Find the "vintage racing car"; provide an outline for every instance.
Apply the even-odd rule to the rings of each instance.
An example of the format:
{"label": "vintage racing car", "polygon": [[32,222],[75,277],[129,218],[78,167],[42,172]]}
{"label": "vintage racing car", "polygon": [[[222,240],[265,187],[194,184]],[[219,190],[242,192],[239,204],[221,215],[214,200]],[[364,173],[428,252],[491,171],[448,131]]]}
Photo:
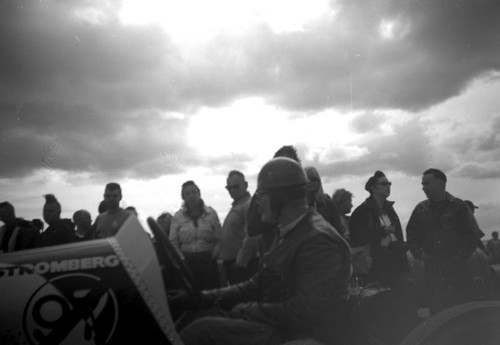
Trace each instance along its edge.
{"label": "vintage racing car", "polygon": [[[147,233],[135,217],[129,217],[115,237],[4,254],[0,254],[0,344],[56,345],[61,344],[182,344],[177,329],[186,317],[185,312],[169,308],[168,299],[179,284],[194,299],[199,292],[189,272],[173,249],[166,236],[152,218],[147,219],[153,237]],[[489,269],[483,258],[477,253],[472,269],[477,273],[474,278],[479,301],[450,308],[430,318],[419,317],[419,292],[421,288],[421,267],[413,266],[412,275],[407,277],[407,289],[404,294],[377,287],[353,289],[350,320],[352,336],[349,341],[353,344],[393,344],[410,345],[433,344],[497,344],[500,340],[500,302],[495,297]],[[292,344],[309,344],[307,339]]]}

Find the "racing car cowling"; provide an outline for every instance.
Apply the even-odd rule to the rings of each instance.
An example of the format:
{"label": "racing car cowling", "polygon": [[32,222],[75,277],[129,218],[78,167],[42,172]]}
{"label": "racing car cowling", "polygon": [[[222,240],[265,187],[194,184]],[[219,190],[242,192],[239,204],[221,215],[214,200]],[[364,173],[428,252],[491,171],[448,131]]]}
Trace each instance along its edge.
{"label": "racing car cowling", "polygon": [[151,240],[136,218],[131,215],[123,225],[115,237],[22,251],[0,255],[0,344],[56,345],[61,344],[177,344],[181,343],[175,330],[168,307],[159,265]]}

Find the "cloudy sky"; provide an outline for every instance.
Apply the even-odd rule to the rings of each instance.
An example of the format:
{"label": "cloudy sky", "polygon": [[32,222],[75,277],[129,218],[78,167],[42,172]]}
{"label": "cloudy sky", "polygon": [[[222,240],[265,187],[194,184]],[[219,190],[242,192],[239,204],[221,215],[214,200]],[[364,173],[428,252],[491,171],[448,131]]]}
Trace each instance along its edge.
{"label": "cloudy sky", "polygon": [[232,202],[224,189],[227,172],[237,168],[246,174],[253,192],[259,168],[284,144],[296,145],[304,165],[317,166],[328,194],[341,187],[352,190],[356,207],[368,196],[362,185],[375,170],[383,170],[393,183],[392,197],[404,227],[415,204],[425,198],[420,185],[422,171],[430,167],[441,168],[448,176],[450,193],[479,205],[476,216],[485,233],[500,228],[500,3],[495,0],[410,0],[199,0],[165,1],[0,0],[0,199],[13,202],[19,217],[42,218],[43,194],[54,193],[63,204],[63,217],[70,217],[76,209],[87,208],[95,218],[105,183],[115,181],[123,185],[123,206],[136,206],[142,218],[175,211],[180,207],[180,184],[191,178],[199,184],[205,202],[216,209],[223,220]]}

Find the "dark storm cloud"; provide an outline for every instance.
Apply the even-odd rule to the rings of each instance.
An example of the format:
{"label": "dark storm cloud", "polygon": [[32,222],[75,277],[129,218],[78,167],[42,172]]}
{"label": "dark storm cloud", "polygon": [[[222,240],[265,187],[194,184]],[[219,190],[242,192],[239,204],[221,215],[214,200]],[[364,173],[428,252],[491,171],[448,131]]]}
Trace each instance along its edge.
{"label": "dark storm cloud", "polygon": [[461,150],[457,150],[457,154],[460,155],[460,161],[464,163],[456,169],[456,175],[462,177],[477,179],[498,179],[500,176],[500,135],[500,114],[496,114],[490,118],[488,122],[484,126],[484,130],[479,137],[473,138],[469,138],[465,137],[466,141],[466,145]]}
{"label": "dark storm cloud", "polygon": [[[270,33],[262,36],[263,49],[257,51],[257,56],[266,61],[267,69],[262,69],[263,73],[268,72],[270,98],[290,108],[320,109],[332,106],[339,106],[359,108],[398,108],[410,110],[419,110],[441,102],[463,91],[473,79],[500,68],[499,53],[500,22],[496,19],[500,11],[500,2],[494,1],[382,1],[341,1],[339,16],[333,19],[327,16],[322,23],[310,27],[308,31],[283,34],[279,36]],[[383,39],[379,32],[383,21],[394,24],[393,39]]]}
{"label": "dark storm cloud", "polygon": [[[364,1],[338,2],[340,10],[336,17],[325,16],[322,21],[309,25],[305,31],[277,34],[263,26],[239,36],[221,35],[205,46],[194,51],[192,56],[183,56],[175,47],[166,33],[156,26],[122,26],[116,17],[119,2],[106,6],[96,2],[3,2],[0,21],[2,52],[0,69],[5,78],[0,87],[10,101],[20,104],[30,100],[58,100],[63,98],[86,104],[90,102],[112,110],[156,106],[166,109],[195,111],[200,106],[225,104],[240,96],[261,96],[288,109],[322,109],[334,106],[354,107],[360,109],[377,107],[421,109],[440,102],[460,92],[476,77],[498,68],[500,24],[496,17],[500,10],[500,4],[495,1],[393,1],[379,0],[368,3]],[[100,7],[105,17],[97,24],[86,21],[75,14],[91,6]],[[380,35],[380,24],[384,21],[394,21],[393,39],[383,39]]]}
{"label": "dark storm cloud", "polygon": [[374,130],[365,134],[364,139],[355,143],[360,147],[368,148],[368,152],[363,155],[358,159],[344,160],[330,164],[315,163],[326,175],[337,176],[364,175],[370,174],[377,170],[390,171],[400,171],[409,176],[419,176],[423,170],[429,167],[430,155],[429,149],[425,143],[426,136],[422,127],[416,118],[407,122],[398,125],[394,125],[393,130],[394,134],[390,135],[382,135],[378,130]]}
{"label": "dark storm cloud", "polygon": [[381,114],[368,113],[364,113],[355,117],[351,122],[351,126],[354,132],[362,134],[367,132],[378,131],[381,125],[385,123],[386,117]]}
{"label": "dark storm cloud", "polygon": [[179,61],[170,46],[168,38],[158,27],[127,27],[119,25],[113,13],[107,13],[110,17],[99,24],[92,24],[77,16],[74,12],[85,9],[87,2],[77,3],[70,7],[65,2],[45,1],[43,2],[27,2],[22,6],[16,5],[23,2],[3,2],[3,7],[0,13],[0,38],[3,53],[0,58],[0,72],[3,77],[0,87],[3,92],[4,100],[17,104],[23,104],[27,102],[57,102],[64,101],[115,110],[148,107],[153,99],[165,108],[174,99],[171,84]]}
{"label": "dark storm cloud", "polygon": [[[500,3],[493,1],[379,1],[339,1],[340,9],[337,18],[325,17],[302,32],[274,33],[264,24],[240,36],[221,35],[188,56],[177,48],[159,26],[123,26],[115,15],[121,2],[81,1],[1,1],[0,6],[0,107],[0,177],[24,175],[39,169],[59,169],[74,172],[92,172],[151,177],[178,172],[204,161],[193,149],[185,147],[188,119],[165,119],[159,115],[175,110],[188,115],[202,107],[225,105],[244,95],[260,97],[284,110],[319,110],[332,107],[361,109],[384,108],[422,109],[456,95],[473,79],[500,67],[499,22],[496,16],[499,12]],[[339,162],[334,167],[348,173],[359,170],[364,171],[386,161],[405,171],[415,171],[429,153],[416,151],[416,159],[403,151],[421,147],[420,129],[413,123],[416,133],[398,127],[396,137],[378,138],[370,135],[359,145],[369,147],[370,153],[363,157],[363,166],[355,162]],[[384,41],[378,33],[382,20],[395,20],[394,39]],[[378,118],[359,117],[352,125],[359,132],[370,133]],[[492,134],[478,146],[484,150],[496,143],[498,139]],[[96,8],[103,13],[91,20],[82,15],[86,10]],[[223,169],[223,161],[218,161],[211,167]]]}
{"label": "dark storm cloud", "polygon": [[[27,105],[19,116],[4,116],[0,133],[0,177],[19,177],[35,171],[62,170],[73,172],[88,172],[113,175],[119,177],[154,177],[169,173],[179,172],[196,163],[200,157],[181,144],[185,133],[185,124],[180,120],[165,120],[155,114],[127,115],[110,115],[106,116],[88,115],[86,108],[64,107],[37,107],[36,112]],[[59,113],[54,113],[54,109],[58,109]]]}
{"label": "dark storm cloud", "polygon": [[161,117],[169,109],[176,109],[175,88],[171,87],[176,63],[175,53],[169,49],[169,39],[157,27],[133,28],[121,27],[111,13],[104,13],[111,16],[99,24],[92,24],[75,15],[77,10],[84,9],[92,2],[60,2],[50,1],[38,2],[6,1],[1,3],[0,18],[0,71],[1,77],[0,116],[2,123],[0,130],[0,177],[20,177],[35,171],[60,170],[134,177],[152,177],[181,171],[198,162],[199,157],[184,145],[187,121]]}

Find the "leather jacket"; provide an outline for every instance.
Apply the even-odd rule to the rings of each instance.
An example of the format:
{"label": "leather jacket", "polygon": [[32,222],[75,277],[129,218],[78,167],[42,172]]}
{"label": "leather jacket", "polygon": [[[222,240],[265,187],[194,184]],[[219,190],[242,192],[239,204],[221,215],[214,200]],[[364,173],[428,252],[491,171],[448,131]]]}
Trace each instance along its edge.
{"label": "leather jacket", "polygon": [[[359,206],[355,209],[351,216],[350,225],[350,233],[353,246],[361,246],[370,243],[372,246],[372,251],[376,253],[380,247],[381,240],[386,236],[384,225],[381,224],[380,219],[381,212],[379,210],[376,201],[371,197],[369,197]],[[391,222],[391,224],[395,226],[395,236],[400,242],[404,241],[402,229],[399,219],[393,207],[394,202],[385,200],[382,208],[388,216]]]}
{"label": "leather jacket", "polygon": [[418,204],[413,211],[407,226],[407,237],[410,250],[415,258],[419,259],[424,251],[430,258],[443,259],[454,257],[460,259],[466,259],[471,256],[477,245],[477,238],[475,232],[477,226],[470,210],[464,202],[448,193],[446,193],[446,197],[442,204],[442,208],[438,209],[428,200],[423,201]]}
{"label": "leather jacket", "polygon": [[259,265],[259,270],[253,278],[246,282],[226,288],[204,292],[204,299],[219,307],[232,308],[232,316],[248,320],[265,323],[278,329],[286,339],[312,338],[330,344],[342,328],[339,321],[346,313],[350,275],[350,250],[346,241],[316,212],[311,210],[280,242],[276,241],[270,251],[263,256]]}

